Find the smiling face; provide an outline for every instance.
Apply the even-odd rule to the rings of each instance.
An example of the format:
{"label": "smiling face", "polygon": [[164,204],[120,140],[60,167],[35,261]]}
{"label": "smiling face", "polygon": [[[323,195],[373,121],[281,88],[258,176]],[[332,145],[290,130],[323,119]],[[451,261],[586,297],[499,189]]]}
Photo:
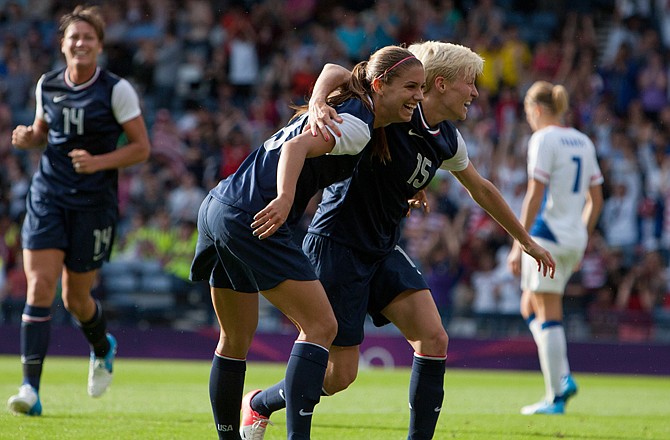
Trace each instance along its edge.
{"label": "smiling face", "polygon": [[97,65],[97,58],[102,50],[102,43],[98,37],[94,27],[85,21],[74,21],[65,30],[61,44],[61,51],[64,55],[69,69],[74,70],[94,70]]}
{"label": "smiling face", "polygon": [[375,127],[381,127],[392,123],[401,122],[407,122],[411,120],[413,112],[417,105],[423,98],[423,94],[422,90],[425,80],[425,73],[422,66],[417,65],[407,69],[401,74],[384,84],[380,79],[373,80],[373,100],[375,108]]}
{"label": "smiling face", "polygon": [[451,82],[439,77],[435,80],[437,85],[436,90],[441,93],[441,100],[444,119],[451,120],[465,120],[467,116],[468,108],[471,104],[479,95],[475,82],[475,75],[468,76],[460,73],[455,81]]}

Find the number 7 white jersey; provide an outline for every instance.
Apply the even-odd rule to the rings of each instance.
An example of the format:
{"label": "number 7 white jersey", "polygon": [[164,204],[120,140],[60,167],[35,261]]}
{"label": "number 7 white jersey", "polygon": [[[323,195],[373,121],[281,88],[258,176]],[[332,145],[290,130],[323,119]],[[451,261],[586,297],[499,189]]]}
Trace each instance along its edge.
{"label": "number 7 white jersey", "polygon": [[531,236],[544,238],[555,242],[563,246],[580,249],[584,249],[588,238],[587,229],[582,220],[582,213],[588,191],[591,186],[601,184],[603,177],[597,161],[595,148],[589,137],[574,128],[562,127],[552,125],[536,131],[529,140],[528,155],[528,176],[546,185],[543,203],[530,231]]}

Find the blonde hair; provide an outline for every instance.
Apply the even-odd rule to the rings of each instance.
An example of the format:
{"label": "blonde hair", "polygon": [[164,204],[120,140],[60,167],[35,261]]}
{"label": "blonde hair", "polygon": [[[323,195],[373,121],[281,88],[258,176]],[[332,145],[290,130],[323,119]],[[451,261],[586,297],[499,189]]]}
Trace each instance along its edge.
{"label": "blonde hair", "polygon": [[569,104],[569,95],[565,87],[559,84],[555,85],[546,81],[537,81],[527,91],[525,99],[528,102],[532,102],[547,108],[554,116],[561,116],[568,110]]}
{"label": "blonde hair", "polygon": [[424,92],[428,92],[434,85],[435,79],[441,76],[447,81],[452,83],[459,79],[459,75],[463,75],[465,78],[474,80],[479,75],[483,72],[484,59],[469,48],[461,45],[436,41],[427,41],[423,42],[411,44],[408,48],[424,65],[426,77],[426,84]]}

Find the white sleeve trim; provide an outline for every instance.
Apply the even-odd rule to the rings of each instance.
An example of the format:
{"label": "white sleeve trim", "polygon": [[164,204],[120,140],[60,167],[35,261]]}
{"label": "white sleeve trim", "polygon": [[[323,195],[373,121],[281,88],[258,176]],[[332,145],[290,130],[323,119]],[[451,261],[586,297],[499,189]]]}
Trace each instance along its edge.
{"label": "white sleeve trim", "polygon": [[456,154],[451,158],[447,160],[442,162],[440,169],[451,171],[462,171],[466,169],[469,163],[469,159],[467,151],[467,147],[465,142],[460,132],[461,131],[456,130],[457,138],[457,145],[458,145]]}
{"label": "white sleeve trim", "polygon": [[122,79],[113,87],[112,94],[112,100],[111,98],[113,112],[116,119],[119,124],[123,124],[141,115],[141,109],[139,103],[139,98],[135,90],[127,80]]}
{"label": "white sleeve trim", "polygon": [[45,121],[44,112],[42,92],[42,85],[46,76],[42,75],[38,81],[35,89],[36,105],[35,120],[41,120]]}
{"label": "white sleeve trim", "polygon": [[339,127],[342,137],[333,136],[335,139],[335,145],[329,155],[357,155],[368,144],[371,138],[371,133],[368,124],[353,115],[346,113],[338,114],[343,120]]}

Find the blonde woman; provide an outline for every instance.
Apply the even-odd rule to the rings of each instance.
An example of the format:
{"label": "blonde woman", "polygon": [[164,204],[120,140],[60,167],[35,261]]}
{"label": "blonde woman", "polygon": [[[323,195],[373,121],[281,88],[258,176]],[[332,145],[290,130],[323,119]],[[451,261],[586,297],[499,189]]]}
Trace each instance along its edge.
{"label": "blonde woman", "polygon": [[595,147],[588,136],[573,128],[564,126],[563,122],[569,103],[568,93],[563,86],[540,81],[533,84],[525,96],[524,105],[527,120],[533,132],[528,145],[528,187],[523,203],[520,221],[535,240],[550,251],[556,260],[555,278],[538,277],[533,269],[534,262],[521,253],[519,246],[515,243],[508,257],[508,264],[513,273],[521,276],[521,311],[528,324],[538,349],[539,360],[545,383],[545,397],[540,402],[521,408],[522,414],[564,414],[566,402],[577,393],[577,386],[570,372],[565,333],[562,323],[563,316],[562,299],[567,281],[582,259],[589,235],[594,230],[603,205],[602,183],[603,179],[596,157]]}

